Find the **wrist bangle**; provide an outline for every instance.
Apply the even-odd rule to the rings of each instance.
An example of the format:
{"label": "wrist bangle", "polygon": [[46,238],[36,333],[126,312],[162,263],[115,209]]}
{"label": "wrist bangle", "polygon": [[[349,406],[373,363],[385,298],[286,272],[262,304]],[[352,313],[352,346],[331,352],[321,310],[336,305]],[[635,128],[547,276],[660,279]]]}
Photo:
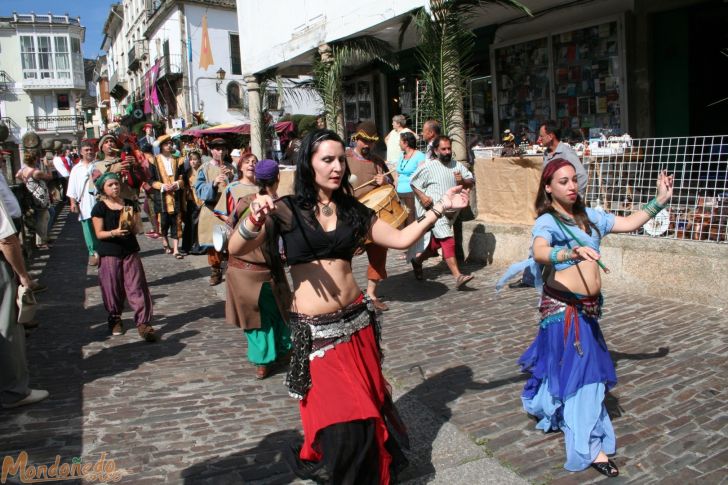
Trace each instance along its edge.
{"label": "wrist bangle", "polygon": [[549,259],[553,267],[554,266],[559,262],[557,258],[558,258],[558,254],[561,249],[562,248],[557,247],[553,247],[550,252]]}
{"label": "wrist bangle", "polygon": [[659,204],[659,203],[655,197],[646,204],[642,209],[652,218],[657,217],[655,216],[667,206]]}
{"label": "wrist bangle", "polygon": [[442,217],[443,215],[444,214],[436,209],[435,210],[434,204],[433,206],[430,210],[436,215],[438,219]]}
{"label": "wrist bangle", "polygon": [[260,232],[261,231],[253,231],[247,228],[245,224],[245,220],[242,220],[238,227],[238,232],[244,240],[251,240],[256,239]]}

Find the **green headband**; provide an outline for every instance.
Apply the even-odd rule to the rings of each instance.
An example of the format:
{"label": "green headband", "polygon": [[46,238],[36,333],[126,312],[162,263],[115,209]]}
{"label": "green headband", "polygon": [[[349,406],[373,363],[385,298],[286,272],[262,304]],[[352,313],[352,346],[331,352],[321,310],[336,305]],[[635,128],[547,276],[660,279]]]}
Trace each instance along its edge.
{"label": "green headband", "polygon": [[114,179],[120,182],[120,178],[117,173],[109,172],[105,172],[95,181],[95,185],[99,194],[103,194],[103,188],[106,181],[110,179]]}

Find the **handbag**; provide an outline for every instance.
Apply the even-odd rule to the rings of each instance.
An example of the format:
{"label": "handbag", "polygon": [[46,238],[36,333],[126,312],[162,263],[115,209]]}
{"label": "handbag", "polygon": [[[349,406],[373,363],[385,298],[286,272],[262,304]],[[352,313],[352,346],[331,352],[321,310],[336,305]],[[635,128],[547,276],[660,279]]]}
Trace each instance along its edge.
{"label": "handbag", "polygon": [[30,288],[23,286],[18,286],[17,301],[18,310],[17,323],[22,324],[29,323],[34,319],[38,305],[36,298],[33,292]]}

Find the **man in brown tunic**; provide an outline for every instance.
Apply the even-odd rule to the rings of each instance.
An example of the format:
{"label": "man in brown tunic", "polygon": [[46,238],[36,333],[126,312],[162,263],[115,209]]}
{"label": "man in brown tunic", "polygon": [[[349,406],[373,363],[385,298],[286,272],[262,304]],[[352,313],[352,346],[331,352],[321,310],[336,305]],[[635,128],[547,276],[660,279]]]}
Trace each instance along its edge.
{"label": "man in brown tunic", "polygon": [[[373,122],[366,121],[359,124],[356,133],[351,137],[356,146],[346,150],[347,162],[351,173],[356,176],[356,188],[368,182],[369,183],[354,191],[354,195],[359,199],[378,187],[392,182],[391,178],[385,175],[387,168],[383,159],[374,154],[372,150],[378,139],[376,128]],[[376,285],[387,277],[386,266],[387,248],[370,243],[365,245],[369,263],[367,271],[367,294],[372,298],[375,308],[381,311],[385,311],[389,309],[387,305],[376,297]]]}

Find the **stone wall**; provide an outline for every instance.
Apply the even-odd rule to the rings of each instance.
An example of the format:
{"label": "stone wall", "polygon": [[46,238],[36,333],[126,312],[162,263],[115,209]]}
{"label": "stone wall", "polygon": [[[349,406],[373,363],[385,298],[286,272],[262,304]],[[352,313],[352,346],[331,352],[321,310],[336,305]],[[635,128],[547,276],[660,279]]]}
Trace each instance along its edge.
{"label": "stone wall", "polygon": [[[611,287],[667,298],[694,302],[723,308],[728,297],[728,244],[688,241],[619,235],[610,235],[604,239],[602,246],[603,261],[610,270],[609,274],[602,273],[603,285],[607,289]],[[466,258],[492,265],[496,271],[503,270],[512,263],[526,258],[530,244],[530,226],[497,224],[476,220],[463,224],[463,244]]]}

